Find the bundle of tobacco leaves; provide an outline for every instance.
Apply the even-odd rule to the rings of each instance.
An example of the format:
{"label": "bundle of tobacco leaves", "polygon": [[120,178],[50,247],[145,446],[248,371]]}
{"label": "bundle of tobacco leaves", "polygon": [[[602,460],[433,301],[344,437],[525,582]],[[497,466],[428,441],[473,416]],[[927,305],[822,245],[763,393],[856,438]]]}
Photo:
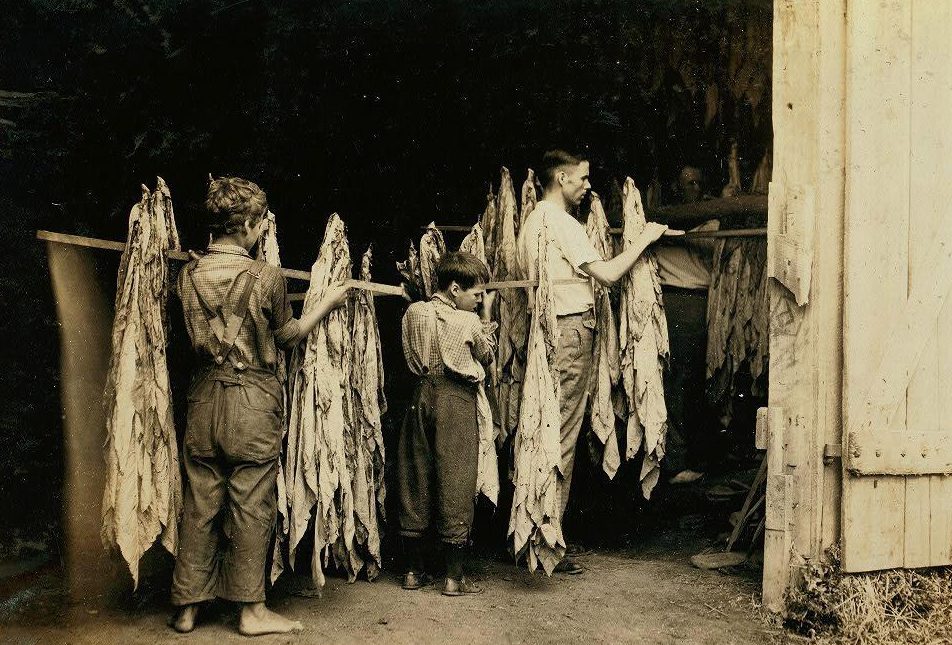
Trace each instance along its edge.
{"label": "bundle of tobacco leaves", "polygon": [[[619,312],[620,323],[619,338],[621,354],[621,372],[627,416],[626,433],[626,458],[631,459],[643,448],[644,456],[640,477],[644,496],[649,497],[660,476],[660,461],[664,456],[667,427],[667,416],[663,384],[663,369],[669,355],[667,326],[662,300],[662,293],[654,253],[646,249],[623,279]],[[623,242],[625,250],[635,243],[647,224],[640,194],[631,178],[626,178],[623,190],[624,231]]]}
{"label": "bundle of tobacco leaves", "polygon": [[105,447],[106,479],[102,508],[102,538],[105,545],[118,550],[129,568],[135,587],[138,583],[138,562],[158,538],[170,553],[175,554],[177,547],[177,525],[182,506],[181,482],[166,355],[166,306],[169,289],[167,251],[180,249],[169,190],[162,178],[158,178],[155,192],[143,186],[142,199],[130,211],[128,236],[119,267],[110,364],[105,391],[107,441]]}

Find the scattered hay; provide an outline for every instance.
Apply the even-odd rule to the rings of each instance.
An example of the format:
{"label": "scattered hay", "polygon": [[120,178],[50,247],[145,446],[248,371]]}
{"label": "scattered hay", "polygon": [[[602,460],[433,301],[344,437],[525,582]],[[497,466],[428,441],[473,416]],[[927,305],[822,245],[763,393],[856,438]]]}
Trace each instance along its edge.
{"label": "scattered hay", "polygon": [[809,565],[806,569],[802,586],[789,592],[785,627],[825,645],[856,644],[880,645],[890,643],[933,645],[952,642],[952,567],[917,570],[892,570],[866,574],[846,575],[841,573],[839,547],[827,550],[827,563]]}

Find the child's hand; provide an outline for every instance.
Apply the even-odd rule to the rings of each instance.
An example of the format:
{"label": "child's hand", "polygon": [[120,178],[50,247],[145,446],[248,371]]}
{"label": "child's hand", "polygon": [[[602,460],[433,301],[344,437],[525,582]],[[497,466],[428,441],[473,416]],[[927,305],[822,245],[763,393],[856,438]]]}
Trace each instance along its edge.
{"label": "child's hand", "polygon": [[330,285],[325,295],[325,299],[331,309],[335,309],[341,306],[347,302],[350,287],[347,286],[345,282],[339,281]]}
{"label": "child's hand", "polygon": [[492,290],[494,291],[485,291],[483,295],[483,306],[486,311],[491,310],[492,307],[497,296],[498,291]]}
{"label": "child's hand", "polygon": [[481,318],[484,320],[490,320],[492,309],[497,293],[496,291],[486,291],[483,295],[481,313]]}
{"label": "child's hand", "polygon": [[644,230],[643,234],[652,242],[656,241],[662,237],[668,229],[668,226],[655,222],[648,222]]}

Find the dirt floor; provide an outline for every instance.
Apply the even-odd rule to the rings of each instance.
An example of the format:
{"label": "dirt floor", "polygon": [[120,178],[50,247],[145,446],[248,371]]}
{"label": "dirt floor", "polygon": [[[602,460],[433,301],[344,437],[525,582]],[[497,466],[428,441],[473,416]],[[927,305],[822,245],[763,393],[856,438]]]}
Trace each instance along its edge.
{"label": "dirt floor", "polygon": [[[789,642],[787,638],[756,605],[759,597],[758,569],[752,564],[728,572],[704,571],[692,567],[688,558],[708,544],[685,522],[642,544],[587,553],[578,559],[588,570],[581,575],[534,576],[502,559],[480,558],[473,563],[485,592],[477,597],[443,598],[438,584],[413,592],[401,590],[396,576],[385,572],[375,583],[330,578],[321,599],[297,597],[279,584],[269,602],[274,609],[305,623],[301,635],[259,637],[256,642],[387,643],[454,642],[465,643],[608,643],[757,645]],[[123,607],[64,602],[57,570],[50,567],[12,577],[0,592],[0,642],[30,644],[63,643],[151,643],[162,641],[210,644],[246,640],[235,632],[235,614],[226,604],[209,606],[193,635],[177,635],[165,625],[170,611],[163,590],[140,593]]]}

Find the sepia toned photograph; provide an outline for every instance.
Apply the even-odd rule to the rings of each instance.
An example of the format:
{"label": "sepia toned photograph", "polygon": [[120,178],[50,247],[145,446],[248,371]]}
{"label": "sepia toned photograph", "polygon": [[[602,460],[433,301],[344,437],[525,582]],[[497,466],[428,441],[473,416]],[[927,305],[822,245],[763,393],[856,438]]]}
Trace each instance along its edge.
{"label": "sepia toned photograph", "polygon": [[6,234],[0,280],[6,369],[0,370],[0,642],[21,645],[161,643],[598,643],[730,645],[952,645],[952,166],[952,3],[941,0],[288,0],[16,0],[0,13],[0,207]]}

